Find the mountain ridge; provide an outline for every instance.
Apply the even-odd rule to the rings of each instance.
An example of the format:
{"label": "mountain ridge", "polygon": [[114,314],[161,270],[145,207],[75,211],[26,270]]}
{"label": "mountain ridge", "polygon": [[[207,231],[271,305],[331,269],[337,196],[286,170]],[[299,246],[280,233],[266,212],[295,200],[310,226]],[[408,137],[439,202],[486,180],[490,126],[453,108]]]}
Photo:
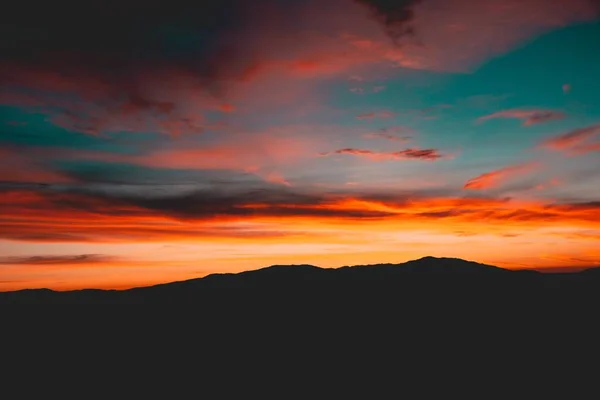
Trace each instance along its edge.
{"label": "mountain ridge", "polygon": [[600,268],[587,269],[579,272],[546,274],[535,270],[512,270],[458,258],[428,256],[398,264],[393,263],[346,266],[334,268],[324,268],[308,264],[276,265],[235,273],[217,273],[198,278],[119,290],[113,289],[85,289],[66,291],[56,291],[48,288],[0,292],[0,303],[89,302],[132,302],[137,303],[170,301],[174,300],[190,302],[231,296],[226,301],[234,302],[237,295],[241,302],[275,293],[281,298],[297,300],[307,297],[307,293],[325,299],[332,299],[337,295],[351,298],[352,293],[370,293],[374,296],[398,296],[430,292],[433,297],[459,296],[470,291],[480,296],[500,295],[504,289],[517,293],[532,293],[565,290],[600,288],[600,272]]}

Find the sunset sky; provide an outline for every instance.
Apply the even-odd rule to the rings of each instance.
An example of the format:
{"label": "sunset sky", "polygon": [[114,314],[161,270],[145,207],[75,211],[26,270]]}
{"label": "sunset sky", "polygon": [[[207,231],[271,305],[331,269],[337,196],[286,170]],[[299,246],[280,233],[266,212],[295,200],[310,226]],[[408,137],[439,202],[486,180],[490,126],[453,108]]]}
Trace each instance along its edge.
{"label": "sunset sky", "polygon": [[47,287],[59,290],[82,288],[124,288],[200,277],[215,272],[237,272],[277,264],[311,264],[323,267],[401,262],[425,256],[457,257],[509,268],[580,268],[600,265],[600,2],[593,0],[221,0],[153,2],[122,0],[118,9],[99,4],[58,1],[32,9],[27,0],[2,11],[0,26],[0,290]]}

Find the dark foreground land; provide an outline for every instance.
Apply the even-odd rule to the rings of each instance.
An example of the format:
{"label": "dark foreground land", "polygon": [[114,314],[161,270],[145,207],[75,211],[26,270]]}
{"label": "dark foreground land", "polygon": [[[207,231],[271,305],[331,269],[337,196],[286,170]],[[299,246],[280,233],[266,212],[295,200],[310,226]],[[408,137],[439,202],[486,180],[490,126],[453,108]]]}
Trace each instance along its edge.
{"label": "dark foreground land", "polygon": [[[544,398],[543,393],[571,399],[577,386],[569,386],[561,396],[554,387],[571,375],[597,383],[600,268],[565,274],[546,274],[533,271],[512,271],[457,259],[425,258],[398,265],[358,266],[327,270],[307,265],[271,267],[237,274],[218,274],[199,279],[121,291],[86,290],[69,292],[34,290],[0,293],[2,364],[11,375],[4,375],[4,383],[17,383],[20,391],[34,396],[38,389],[47,395],[52,384],[58,394],[66,390],[109,397],[143,397],[159,395],[166,398],[245,398],[274,394],[279,398],[400,398],[453,398],[474,391],[478,398]],[[133,388],[127,396],[118,388],[122,383]],[[52,376],[50,386],[42,385],[39,377]]]}

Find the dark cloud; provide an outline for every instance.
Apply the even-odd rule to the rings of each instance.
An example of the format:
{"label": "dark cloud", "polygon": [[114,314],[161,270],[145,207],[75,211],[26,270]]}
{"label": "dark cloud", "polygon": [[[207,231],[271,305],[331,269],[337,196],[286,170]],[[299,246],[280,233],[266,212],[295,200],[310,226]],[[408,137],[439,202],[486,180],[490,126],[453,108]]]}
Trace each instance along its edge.
{"label": "dark cloud", "polygon": [[393,141],[405,142],[411,140],[415,132],[411,129],[406,127],[400,126],[392,126],[394,127],[382,128],[378,129],[377,131],[365,134],[364,137],[374,139],[378,138]]}
{"label": "dark cloud", "polygon": [[344,148],[329,152],[321,153],[322,156],[337,155],[345,154],[350,155],[365,157],[375,160],[397,160],[410,159],[437,160],[444,157],[435,149],[416,149],[410,148],[393,152],[384,152],[352,148]]}
{"label": "dark cloud", "polygon": [[36,256],[18,257],[20,256],[11,257],[0,257],[0,265],[61,265],[84,264],[91,264],[109,262],[115,260],[116,257],[98,254],[84,254],[80,255]]}
{"label": "dark cloud", "polygon": [[[322,3],[312,0],[181,0],[150,2],[138,0],[124,0],[115,5],[103,2],[86,4],[63,0],[43,3],[27,0],[5,9],[0,17],[0,104],[26,106],[50,115],[53,123],[70,130],[96,135],[108,132],[156,132],[172,134],[199,133],[214,128],[219,120],[213,113],[227,113],[236,110],[235,83],[246,82],[283,54],[292,69],[327,68],[327,62],[317,65],[311,59],[313,53],[303,36],[299,36],[298,44],[275,49],[264,44],[265,38],[280,34],[285,38],[307,30],[326,30],[326,16],[314,23],[311,13],[319,12]],[[358,0],[382,22],[389,35],[394,38],[410,33],[411,28],[406,24],[411,18],[410,7],[415,1]],[[353,5],[354,0],[326,1],[323,7],[330,9]]]}
{"label": "dark cloud", "polygon": [[342,210],[326,207],[333,202],[323,196],[295,193],[290,191],[271,189],[259,189],[233,193],[229,193],[210,191],[199,191],[175,197],[160,197],[148,198],[130,197],[118,199],[127,204],[180,218],[209,218],[223,216],[312,216],[350,218],[373,218],[389,216],[393,213],[367,210]]}
{"label": "dark cloud", "polygon": [[205,108],[225,112],[232,110],[232,106],[224,103],[230,82],[244,80],[257,63],[257,54],[246,45],[247,31],[257,24],[263,9],[282,9],[300,1],[268,0],[207,0],[201,1],[181,0],[150,2],[138,0],[123,0],[117,4],[102,2],[87,4],[64,0],[43,3],[26,0],[4,10],[0,18],[0,104],[15,104],[35,107],[52,116],[53,122],[69,129],[94,135],[109,131],[159,132],[176,134],[203,132],[209,124],[206,117],[190,110],[189,103],[196,100]]}
{"label": "dark cloud", "polygon": [[387,35],[397,44],[400,37],[414,35],[414,27],[409,23],[412,21],[414,14],[412,7],[422,0],[355,0],[355,1],[368,7],[378,21],[382,24]]}
{"label": "dark cloud", "polygon": [[[264,184],[263,188],[244,188],[234,185],[230,186],[222,185],[203,190],[185,191],[166,190],[162,191],[145,191],[135,187],[131,190],[121,190],[117,187],[61,185],[48,185],[41,188],[31,187],[27,190],[4,190],[4,196],[16,199],[12,203],[0,204],[0,214],[6,215],[5,220],[13,220],[7,216],[26,212],[33,213],[50,213],[67,217],[75,215],[140,217],[152,215],[167,216],[178,219],[207,219],[223,217],[256,216],[313,216],[347,218],[377,218],[393,215],[382,211],[337,209],[331,206],[346,195],[330,196],[323,194],[311,194],[295,192],[277,185]],[[22,201],[17,203],[20,196],[28,200],[32,198],[35,194],[33,202]],[[0,218],[0,229],[4,229],[2,225],[2,218]]]}
{"label": "dark cloud", "polygon": [[[138,65],[143,62],[164,60],[167,53],[171,60],[183,62],[200,61],[215,49],[211,48],[216,38],[240,21],[241,15],[237,15],[241,0],[210,0],[199,2],[185,0],[161,1],[151,3],[139,0],[124,0],[118,4],[99,2],[89,4],[60,0],[49,3],[34,2],[26,0],[4,10],[0,20],[4,35],[0,35],[0,47],[3,59],[36,62],[73,63],[77,66],[85,65],[91,68],[117,67],[117,70],[109,71],[107,75],[121,71],[132,65]],[[67,58],[52,60],[48,57],[60,54]],[[179,44],[179,51],[171,49],[170,44]],[[199,65],[208,73],[210,64]],[[198,51],[194,57],[190,51],[193,47]],[[124,61],[128,63],[117,65],[113,63]]]}
{"label": "dark cloud", "polygon": [[98,161],[69,160],[54,162],[54,169],[58,172],[74,181],[83,185],[88,184],[128,185],[139,186],[161,186],[167,187],[193,185],[206,187],[240,185],[251,186],[264,185],[264,181],[255,175],[238,171],[222,169],[206,169],[202,170],[194,169],[156,168],[124,163],[113,163]]}
{"label": "dark cloud", "polygon": [[[3,192],[0,198],[0,237],[12,240],[39,242],[105,242],[150,241],[201,237],[262,238],[289,236],[315,236],[312,232],[284,232],[267,230],[260,222],[261,217],[271,217],[281,221],[296,217],[309,217],[350,221],[384,220],[389,218],[401,221],[439,221],[448,219],[466,222],[491,221],[532,222],[554,224],[561,221],[576,221],[597,224],[599,219],[600,202],[551,204],[546,206],[517,208],[506,199],[433,197],[429,194],[420,192],[391,194],[374,192],[361,195],[346,193],[322,193],[299,192],[283,187],[267,187],[260,189],[239,189],[197,190],[193,192],[148,193],[134,190],[127,192],[62,185],[49,185],[42,188],[17,189]],[[65,259],[70,262],[91,262],[97,258],[72,258]],[[51,264],[53,260],[41,258],[22,262]],[[223,226],[225,221],[245,221],[243,225]],[[20,260],[6,259],[4,264],[13,263]],[[255,225],[252,217],[258,217]]]}

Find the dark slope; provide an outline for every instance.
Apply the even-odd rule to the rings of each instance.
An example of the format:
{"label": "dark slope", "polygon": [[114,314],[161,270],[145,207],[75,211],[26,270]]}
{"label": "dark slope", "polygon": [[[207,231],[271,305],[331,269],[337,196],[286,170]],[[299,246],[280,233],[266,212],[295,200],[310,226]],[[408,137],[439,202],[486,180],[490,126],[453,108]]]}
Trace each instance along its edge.
{"label": "dark slope", "polygon": [[234,274],[213,274],[203,278],[120,291],[86,290],[60,292],[44,289],[0,293],[0,304],[167,304],[172,303],[197,305],[204,311],[218,311],[223,308],[239,308],[260,306],[270,308],[281,306],[309,307],[313,306],[326,307],[333,304],[353,304],[358,306],[376,302],[387,306],[396,305],[420,307],[431,305],[442,307],[451,304],[464,304],[473,307],[483,303],[507,305],[527,302],[531,304],[576,302],[580,304],[598,300],[600,291],[600,270],[590,270],[567,274],[545,274],[534,271],[513,271],[459,259],[427,257],[401,264],[383,264],[325,269],[309,265],[275,266]]}

